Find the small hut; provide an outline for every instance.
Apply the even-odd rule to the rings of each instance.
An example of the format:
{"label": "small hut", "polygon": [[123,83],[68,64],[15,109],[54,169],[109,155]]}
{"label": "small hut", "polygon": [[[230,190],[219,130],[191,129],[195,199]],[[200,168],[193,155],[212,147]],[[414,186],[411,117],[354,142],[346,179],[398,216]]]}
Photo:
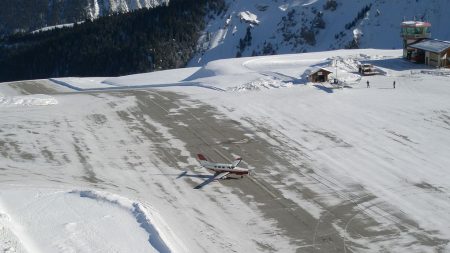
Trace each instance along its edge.
{"label": "small hut", "polygon": [[312,70],[310,74],[309,75],[309,81],[312,82],[320,83],[321,82],[327,82],[329,79],[329,74],[333,73],[333,72],[325,68],[319,68]]}

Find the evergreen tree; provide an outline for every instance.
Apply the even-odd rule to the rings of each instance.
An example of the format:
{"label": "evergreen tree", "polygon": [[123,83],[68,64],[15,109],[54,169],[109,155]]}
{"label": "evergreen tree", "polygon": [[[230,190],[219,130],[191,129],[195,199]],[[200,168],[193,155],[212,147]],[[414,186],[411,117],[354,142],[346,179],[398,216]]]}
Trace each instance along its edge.
{"label": "evergreen tree", "polygon": [[71,76],[112,76],[146,72],[157,70],[184,67],[195,52],[197,42],[204,25],[205,16],[209,13],[221,13],[225,7],[224,0],[171,0],[169,5],[157,7],[152,9],[142,9],[123,14],[116,14],[93,21],[89,20],[69,28],[64,28],[32,34],[17,34],[0,40],[0,81],[4,81]]}

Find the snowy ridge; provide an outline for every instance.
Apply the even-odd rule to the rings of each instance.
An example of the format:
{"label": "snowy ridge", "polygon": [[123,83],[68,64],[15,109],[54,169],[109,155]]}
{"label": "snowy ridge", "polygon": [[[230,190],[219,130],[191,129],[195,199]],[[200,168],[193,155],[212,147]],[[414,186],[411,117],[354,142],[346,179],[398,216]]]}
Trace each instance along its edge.
{"label": "snowy ridge", "polygon": [[88,8],[88,12],[91,19],[93,19],[109,14],[109,13],[126,12],[142,8],[153,8],[160,5],[168,4],[170,0],[110,0],[106,1],[100,0],[90,0]]}
{"label": "snowy ridge", "polygon": [[[62,27],[70,27],[73,23],[82,22],[87,19],[95,19],[102,16],[107,16],[116,13],[123,13],[143,8],[153,8],[162,5],[168,4],[170,0],[41,0],[35,1],[22,0],[18,1],[0,1],[0,9],[4,10],[0,12],[0,35],[7,35],[18,32],[44,31]],[[17,18],[17,15],[22,15],[21,18]]]}
{"label": "snowy ridge", "polygon": [[78,195],[84,198],[88,198],[99,201],[105,201],[109,203],[114,204],[131,212],[136,219],[136,220],[140,225],[149,235],[149,241],[153,247],[161,253],[168,253],[172,252],[166,244],[162,239],[157,228],[153,224],[149,214],[145,207],[143,207],[140,203],[132,201],[123,197],[114,194],[102,192],[91,190],[74,190],[69,193]]}
{"label": "snowy ridge", "polygon": [[[74,23],[70,23],[66,24],[62,24],[53,26],[50,26],[38,29],[31,32],[32,34],[42,32],[49,31],[55,29],[65,28],[69,28],[74,26]],[[79,21],[81,22],[77,22],[77,24],[81,24],[85,21]]]}
{"label": "snowy ridge", "polygon": [[0,200],[0,251],[4,253],[23,252],[34,252],[38,253],[40,252],[33,243],[28,236],[23,233],[23,229],[8,215]]}
{"label": "snowy ridge", "polygon": [[248,11],[244,11],[242,12],[241,12],[237,15],[241,18],[240,19],[250,24],[257,25],[261,22],[257,19],[258,17],[254,14]]}

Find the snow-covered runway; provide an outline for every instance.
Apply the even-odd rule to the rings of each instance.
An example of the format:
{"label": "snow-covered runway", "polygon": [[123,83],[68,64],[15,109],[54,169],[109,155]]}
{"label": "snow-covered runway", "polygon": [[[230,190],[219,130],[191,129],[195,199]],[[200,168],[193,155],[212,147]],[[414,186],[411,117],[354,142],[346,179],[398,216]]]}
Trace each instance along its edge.
{"label": "snow-covered runway", "polygon": [[[102,91],[73,92],[65,86],[44,81],[0,85],[0,92],[10,98],[20,96],[21,101],[38,101],[33,93],[44,93],[56,103],[0,106],[0,227],[16,245],[0,240],[3,250],[58,252],[84,251],[199,252],[432,252],[449,250],[450,224],[449,146],[450,140],[450,87],[446,70],[435,71],[407,63],[397,58],[399,51],[359,50],[214,61],[202,68],[170,72],[158,84],[158,77],[164,73],[152,73],[129,77],[89,79],[63,79],[63,81],[89,89],[97,87]],[[353,73],[347,73],[354,59],[363,59],[379,66],[385,75],[369,77],[350,83],[348,88],[325,91],[317,84],[304,84],[303,74],[313,66],[329,64],[336,56],[340,57],[338,76],[354,80]],[[245,167],[254,168],[254,173],[248,178],[215,182],[200,190],[193,190],[209,174],[198,166],[193,156],[200,152],[217,161],[227,161],[242,155]],[[127,227],[139,242],[127,244],[129,240],[114,240],[118,244],[106,244],[104,238],[122,238],[121,229],[109,229],[111,225]],[[135,203],[148,218],[145,226],[136,217]],[[151,242],[155,230],[167,248]],[[149,86],[154,85],[160,89],[132,89],[125,86]],[[105,90],[103,80],[121,90]],[[98,231],[93,232],[92,223],[99,224]],[[77,209],[66,217],[67,209]],[[371,88],[366,88],[365,81],[370,80]],[[199,84],[186,87],[185,82]],[[39,227],[40,221],[48,226]]]}

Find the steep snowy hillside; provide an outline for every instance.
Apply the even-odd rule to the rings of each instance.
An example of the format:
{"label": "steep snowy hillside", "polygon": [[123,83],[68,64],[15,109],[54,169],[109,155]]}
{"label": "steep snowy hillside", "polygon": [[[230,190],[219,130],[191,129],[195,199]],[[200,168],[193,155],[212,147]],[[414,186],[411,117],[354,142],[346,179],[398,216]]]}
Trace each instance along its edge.
{"label": "steep snowy hillside", "polygon": [[143,8],[151,8],[159,5],[168,3],[170,0],[110,0],[106,1],[102,0],[88,0],[88,5],[87,9],[89,14],[91,18],[94,18],[116,12],[127,12],[131,10]]}
{"label": "steep snowy hillside", "polygon": [[450,0],[399,0],[395,1],[375,0],[254,0],[236,1],[228,0],[228,9],[225,14],[211,19],[208,27],[199,43],[199,54],[191,61],[190,66],[202,65],[212,60],[241,56],[262,55],[329,50],[343,48],[380,48],[387,49],[400,48],[402,44],[399,35],[399,25],[405,19],[422,19],[432,22],[432,36],[444,40],[450,40],[450,30],[444,26],[450,22],[450,16],[444,13],[450,8]]}
{"label": "steep snowy hillside", "polygon": [[168,3],[170,0],[39,0],[35,1],[23,0],[17,0],[15,1],[0,1],[0,36],[6,34],[19,31],[31,31],[45,27],[68,23],[72,23],[86,19],[94,19],[98,17],[118,12],[127,12],[131,10],[142,8],[151,8],[159,5]]}

